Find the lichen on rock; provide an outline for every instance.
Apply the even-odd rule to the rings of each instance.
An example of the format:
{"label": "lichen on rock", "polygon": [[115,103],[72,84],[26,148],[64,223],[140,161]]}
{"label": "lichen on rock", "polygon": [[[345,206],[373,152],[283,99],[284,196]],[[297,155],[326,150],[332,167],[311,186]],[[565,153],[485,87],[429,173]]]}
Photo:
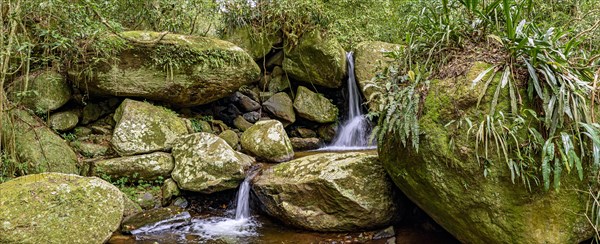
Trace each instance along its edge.
{"label": "lichen on rock", "polygon": [[282,123],[276,120],[266,120],[258,122],[244,132],[241,137],[241,142],[242,148],[261,159],[271,162],[284,162],[292,159],[294,155],[292,144],[284,128]]}

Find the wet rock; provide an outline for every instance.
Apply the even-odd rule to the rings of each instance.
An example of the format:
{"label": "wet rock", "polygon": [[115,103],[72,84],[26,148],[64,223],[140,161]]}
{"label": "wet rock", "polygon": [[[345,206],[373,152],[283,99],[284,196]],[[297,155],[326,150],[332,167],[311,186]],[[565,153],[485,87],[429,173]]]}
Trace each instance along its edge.
{"label": "wet rock", "polygon": [[393,183],[389,181],[384,170],[376,156],[359,153],[325,153],[304,157],[272,166],[255,179],[253,190],[259,200],[261,208],[270,215],[290,225],[302,228],[319,231],[353,231],[390,225],[397,218],[402,207],[396,201]]}
{"label": "wet rock", "polygon": [[123,194],[114,186],[98,178],[56,173],[44,173],[25,176],[0,184],[0,233],[0,243],[103,243],[109,239],[113,232],[118,229],[124,212]]}
{"label": "wet rock", "polygon": [[291,98],[285,93],[281,92],[270,97],[267,101],[263,103],[263,107],[265,111],[266,111],[275,117],[283,120],[286,124],[290,124],[296,122],[296,118]]}
{"label": "wet rock", "polygon": [[201,132],[180,137],[173,148],[172,153],[175,160],[175,167],[171,175],[173,179],[177,182],[180,189],[208,194],[229,189],[235,189],[245,179],[245,170],[255,162],[253,158],[235,151],[228,145],[226,141],[215,135]]}
{"label": "wet rock", "polygon": [[245,120],[251,123],[253,123],[257,122],[260,118],[260,113],[256,112],[247,112],[249,113],[245,113],[243,116]]}
{"label": "wet rock", "polygon": [[300,85],[297,90],[296,96],[294,100],[293,106],[296,111],[300,117],[316,122],[321,123],[329,123],[337,121],[338,112],[338,108],[334,105],[326,98],[323,95],[313,92],[307,88]]}
{"label": "wet rock", "polygon": [[241,131],[244,131],[251,127],[253,124],[249,122],[242,116],[237,116],[233,122],[234,126]]}
{"label": "wet rock", "polygon": [[337,88],[341,86],[341,82],[346,73],[346,63],[345,52],[341,45],[337,42],[335,38],[323,38],[321,34],[317,31],[306,33],[302,36],[298,45],[290,45],[284,50],[285,56],[283,63],[283,69],[291,78],[310,84],[318,85],[331,88]]}
{"label": "wet rock", "polygon": [[163,207],[169,205],[173,199],[181,194],[176,182],[172,179],[166,179],[161,188],[162,198],[162,205]]}
{"label": "wet rock", "polygon": [[48,120],[48,125],[53,129],[60,132],[68,131],[74,128],[78,125],[79,119],[77,112],[72,110],[67,111],[59,112],[58,112],[51,115]]}
{"label": "wet rock", "polygon": [[324,140],[322,141],[328,142],[332,142],[335,137],[337,132],[338,124],[336,123],[332,123],[330,124],[322,125],[318,127],[317,132],[320,138]]}
{"label": "wet rock", "polygon": [[259,121],[243,133],[241,137],[241,144],[242,148],[261,159],[271,162],[284,162],[293,158],[294,152],[290,141],[281,122],[274,120],[266,120],[262,121]]}
{"label": "wet rock", "polygon": [[310,150],[317,149],[321,147],[321,142],[319,138],[304,138],[292,137],[294,138],[290,138],[291,143],[294,150],[297,151]]}
{"label": "wet rock", "polygon": [[20,109],[13,109],[3,113],[3,122],[0,126],[2,127],[2,141],[7,143],[5,148],[14,148],[18,160],[21,164],[22,173],[27,174],[32,174],[44,172],[78,173],[78,161],[77,156],[66,141],[45,125],[40,119],[24,110]]}
{"label": "wet rock", "polygon": [[[191,107],[209,103],[228,96],[239,89],[242,85],[247,85],[257,80],[260,74],[260,69],[251,57],[242,49],[229,42],[207,37],[172,34],[168,34],[164,36],[157,32],[137,31],[122,32],[121,35],[142,42],[124,49],[117,54],[119,61],[115,63],[100,63],[92,67],[93,72],[83,73],[75,70],[68,72],[75,84],[87,88],[92,95],[102,95],[143,98],[155,101],[163,101],[183,107]],[[159,39],[159,42],[146,45],[140,43]],[[164,68],[167,63],[173,63],[168,70]],[[108,39],[119,38],[115,36],[107,36]],[[173,52],[180,55],[173,56]]]}
{"label": "wet rock", "polygon": [[67,82],[61,74],[53,70],[43,70],[32,73],[27,79],[24,77],[17,78],[11,85],[8,90],[8,97],[11,101],[22,104],[33,111],[38,114],[45,114],[50,111],[58,109],[68,102],[71,96],[71,89]]}
{"label": "wet rock", "polygon": [[136,180],[145,180],[150,181],[167,178],[170,174],[174,167],[173,159],[169,153],[160,152],[156,152],[150,154],[131,156],[102,160],[95,163],[94,171],[94,175],[100,176],[107,175],[113,178],[120,179],[118,178],[127,177]]}
{"label": "wet rock", "polygon": [[245,95],[240,92],[236,92],[235,94],[238,98],[239,99],[237,103],[244,111],[249,112],[258,110],[262,107],[261,106],[260,104],[249,97]]}
{"label": "wet rock", "polygon": [[123,218],[126,218],[133,215],[137,214],[143,211],[143,209],[136,203],[127,196],[124,194],[123,193],[124,209],[123,214]]}
{"label": "wet rock", "polygon": [[234,149],[236,149],[239,143],[239,139],[238,134],[231,130],[226,130],[219,134],[219,137],[226,141],[229,146],[230,146]]}
{"label": "wet rock", "polygon": [[[131,216],[124,220],[121,226],[121,231],[126,233],[130,233],[141,228],[166,220],[170,219],[185,212],[184,209],[175,206],[173,207],[157,208],[142,212]],[[180,221],[189,222],[192,218],[185,218]]]}
{"label": "wet rock", "polygon": [[381,230],[377,232],[373,235],[373,239],[376,240],[381,239],[394,237],[395,235],[394,227],[392,226],[390,226],[385,229]]}
{"label": "wet rock", "polygon": [[139,191],[141,192],[137,192],[137,195],[134,202],[138,204],[144,210],[148,210],[153,209],[161,205],[161,201],[151,193],[146,191]]}
{"label": "wet rock", "polygon": [[177,137],[187,134],[188,132],[185,122],[172,111],[144,102],[127,99],[125,99],[116,111],[114,117],[117,124],[114,130],[111,142],[115,150],[119,155],[124,156],[147,153],[156,151],[167,150],[172,147],[172,143]]}
{"label": "wet rock", "polygon": [[299,137],[306,138],[310,138],[317,137],[317,133],[313,130],[306,128],[298,127],[300,128],[296,128],[296,132],[297,132]]}

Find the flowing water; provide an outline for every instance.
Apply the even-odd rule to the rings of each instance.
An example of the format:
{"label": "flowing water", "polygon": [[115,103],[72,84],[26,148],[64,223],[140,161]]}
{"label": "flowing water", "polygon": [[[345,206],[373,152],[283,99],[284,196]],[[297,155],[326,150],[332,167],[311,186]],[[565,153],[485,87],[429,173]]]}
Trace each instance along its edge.
{"label": "flowing water", "polygon": [[355,150],[374,149],[375,147],[373,142],[369,140],[370,134],[370,126],[369,122],[365,117],[361,110],[361,105],[362,101],[359,88],[356,81],[354,73],[354,61],[352,52],[348,52],[346,56],[348,65],[348,78],[347,82],[348,88],[348,110],[347,119],[339,128],[335,138],[331,144],[318,150],[327,151],[340,151]]}

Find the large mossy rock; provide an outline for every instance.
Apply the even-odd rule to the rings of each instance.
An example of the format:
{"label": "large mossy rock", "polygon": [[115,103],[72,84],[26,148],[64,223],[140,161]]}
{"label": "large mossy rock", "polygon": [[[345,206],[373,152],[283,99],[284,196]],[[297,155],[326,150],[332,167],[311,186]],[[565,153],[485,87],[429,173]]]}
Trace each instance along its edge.
{"label": "large mossy rock", "polygon": [[[119,60],[114,62],[106,63],[95,66],[91,75],[86,75],[76,71],[69,72],[73,80],[78,81],[80,88],[89,89],[90,94],[128,97],[136,97],[168,102],[183,107],[189,107],[208,103],[230,95],[244,85],[248,85],[259,78],[260,70],[258,66],[250,56],[241,48],[229,42],[206,37],[169,34],[164,36],[156,32],[131,31],[120,34],[125,37],[137,41],[136,45],[125,48],[118,54]],[[107,38],[117,38],[113,36]]]}
{"label": "large mossy rock", "polygon": [[8,148],[14,148],[18,162],[22,165],[23,174],[31,174],[45,172],[56,172],[78,174],[78,160],[77,156],[68,143],[44,124],[40,119],[26,111],[21,109],[15,108],[6,112],[2,118],[1,124],[2,128],[2,143]]}
{"label": "large mossy rock", "polygon": [[65,111],[52,114],[49,118],[48,121],[49,126],[53,129],[61,132],[68,131],[76,127],[79,121],[79,117],[77,111],[73,110],[68,110],[70,111]]}
{"label": "large mossy rock", "polygon": [[308,156],[274,166],[266,170],[254,180],[253,190],[258,198],[261,208],[270,215],[292,226],[318,231],[352,231],[375,228],[389,225],[399,217],[400,207],[396,198],[395,188],[376,156],[363,153],[325,153]]}
{"label": "large mossy rock", "polygon": [[338,108],[330,102],[331,101],[322,95],[314,92],[303,86],[299,86],[297,90],[296,96],[294,100],[293,106],[296,111],[300,117],[316,122],[321,123],[325,123],[336,122],[338,115]]}
{"label": "large mossy rock", "polygon": [[254,30],[249,26],[229,30],[224,36],[224,39],[235,44],[243,49],[251,56],[256,60],[260,59],[266,56],[276,44],[281,43],[281,37],[275,34],[264,31],[260,33]]}
{"label": "large mossy rock", "polygon": [[276,120],[264,120],[256,123],[245,131],[244,132],[241,137],[241,144],[242,148],[261,159],[271,162],[284,162],[292,159],[294,155],[293,147],[289,138],[285,131],[282,123]]}
{"label": "large mossy rock", "polygon": [[[386,52],[398,51],[401,49],[402,45],[375,41],[366,41],[358,44],[355,48],[354,52],[355,76],[364,97],[369,99],[373,92],[373,88],[365,89],[365,85],[369,82],[376,76],[377,72],[381,70],[394,61],[391,57],[386,57]],[[368,105],[371,111],[377,111],[379,105],[371,101]]]}
{"label": "large mossy rock", "polygon": [[283,70],[293,79],[307,83],[332,88],[337,88],[341,86],[341,82],[346,73],[346,63],[345,52],[341,45],[337,42],[335,38],[323,38],[318,31],[313,31],[303,35],[300,40],[297,46],[288,45],[285,51],[285,57],[283,63]]}
{"label": "large mossy rock", "polygon": [[[488,111],[498,79],[491,84],[478,108],[477,101],[484,91],[482,81],[474,87],[472,81],[490,65],[476,62],[465,77],[452,78],[445,80],[435,80],[431,82],[428,94],[424,101],[423,114],[419,121],[421,133],[418,152],[410,146],[403,147],[400,139],[391,134],[386,135],[384,140],[379,142],[379,155],[388,173],[399,188],[415,203],[437,222],[459,240],[465,243],[578,243],[592,237],[592,227],[586,219],[586,205],[588,201],[587,183],[578,180],[573,172],[569,175],[564,171],[561,181],[561,191],[551,190],[547,192],[540,186],[531,181],[532,193],[517,178],[514,185],[511,181],[511,174],[504,160],[496,157],[494,152],[490,154],[491,163],[485,163],[489,173],[485,177],[483,165],[477,162],[473,134],[467,133],[468,127],[445,126],[451,121],[469,116],[473,120],[477,115]],[[501,93],[497,110],[509,110],[509,96]]]}
{"label": "large mossy rock", "polygon": [[106,175],[111,177],[114,179],[127,178],[134,180],[140,179],[141,180],[153,181],[160,178],[167,179],[174,167],[173,157],[169,153],[159,152],[149,154],[132,156],[116,158],[95,162],[94,167],[94,175],[98,176],[102,176]]}
{"label": "large mossy rock", "polygon": [[172,173],[172,177],[177,183],[180,189],[208,194],[224,190],[237,188],[240,183],[245,179],[245,172],[255,161],[253,158],[244,154],[237,152],[231,148],[226,141],[212,134],[201,132],[184,136],[178,139],[174,145],[172,152],[175,162],[175,167]]}
{"label": "large mossy rock", "polygon": [[104,243],[120,225],[124,209],[123,194],[114,186],[107,182],[95,177],[83,177],[75,175],[56,173],[45,173],[41,174],[28,175],[0,184],[0,236],[0,243],[99,243]]}
{"label": "large mossy rock", "polygon": [[286,123],[286,125],[296,122],[296,117],[293,106],[293,103],[289,95],[283,92],[281,92],[272,96],[266,101],[263,104],[263,108],[269,113],[273,116],[282,120]]}
{"label": "large mossy rock", "polygon": [[167,109],[144,102],[127,99],[125,99],[115,112],[114,119],[117,123],[114,130],[111,142],[116,152],[122,156],[126,156],[170,149],[174,140],[180,136],[189,133],[185,121],[179,117],[176,113]]}
{"label": "large mossy rock", "polygon": [[33,73],[26,80],[24,76],[16,79],[9,89],[9,94],[8,98],[12,101],[22,104],[35,112],[39,114],[44,114],[48,112],[59,108],[68,102],[71,96],[71,88],[63,76],[57,72],[52,70],[44,70]]}

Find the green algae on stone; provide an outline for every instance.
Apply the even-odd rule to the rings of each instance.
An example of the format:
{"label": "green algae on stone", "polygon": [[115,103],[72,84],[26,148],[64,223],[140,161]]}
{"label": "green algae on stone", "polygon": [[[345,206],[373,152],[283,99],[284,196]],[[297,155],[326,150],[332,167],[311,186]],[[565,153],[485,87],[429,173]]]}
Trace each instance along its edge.
{"label": "green algae on stone", "polygon": [[293,158],[294,154],[291,142],[287,135],[282,123],[276,120],[265,120],[263,121],[259,121],[245,131],[241,137],[241,145],[243,149],[258,157],[258,158],[266,160],[270,162],[284,162]]}
{"label": "green algae on stone", "polygon": [[96,144],[96,143],[89,142],[77,140],[70,143],[71,146],[84,157],[91,158],[108,155],[111,151],[109,145]]}
{"label": "green algae on stone", "polygon": [[300,117],[316,122],[321,123],[327,123],[336,122],[338,115],[338,108],[330,102],[331,101],[322,95],[314,92],[303,86],[299,86],[297,90],[296,96],[294,100],[293,107]]}
{"label": "green algae on stone", "polygon": [[129,99],[125,99],[115,112],[114,120],[118,122],[114,130],[111,143],[116,152],[122,156],[127,156],[171,149],[173,141],[178,137],[189,133],[186,124],[183,119],[179,118],[174,112],[161,107],[155,106],[145,102],[141,102]]}
{"label": "green algae on stone", "polygon": [[24,110],[15,108],[5,112],[2,116],[2,143],[8,148],[14,148],[18,162],[24,166],[21,170],[26,174],[31,174],[45,172],[78,173],[78,160],[77,156],[66,141],[45,125],[40,119]]}
{"label": "green algae on stone", "polygon": [[20,177],[10,181],[0,184],[0,231],[0,243],[54,243],[58,244],[67,243],[103,243],[109,239],[113,232],[119,228],[124,211],[123,194],[114,186],[107,182],[95,177],[83,177],[75,175],[56,173],[43,173]]}
{"label": "green algae on stone", "polygon": [[341,82],[346,74],[346,63],[345,52],[341,45],[337,42],[335,38],[323,38],[318,31],[314,31],[307,33],[302,36],[298,45],[293,47],[289,46],[284,50],[285,56],[283,63],[283,69],[292,79],[304,82],[308,84],[312,84],[332,88],[337,88],[341,86]]}
{"label": "green algae on stone", "polygon": [[[99,64],[91,68],[94,72],[82,73],[76,69],[69,72],[71,79],[83,89],[95,95],[104,95],[124,97],[135,97],[167,102],[183,107],[190,107],[209,103],[228,96],[244,85],[248,85],[259,78],[260,69],[251,57],[241,48],[229,42],[213,38],[175,34],[168,34],[164,36],[157,32],[135,31],[121,32],[122,36],[141,42],[145,42],[161,39],[155,44],[144,44],[140,43],[130,46],[119,52],[117,61]],[[116,39],[115,35],[106,38]]]}
{"label": "green algae on stone", "polygon": [[226,141],[228,145],[229,145],[234,149],[236,149],[239,143],[239,139],[238,134],[231,130],[226,130],[219,134],[219,137]]}
{"label": "green algae on stone", "polygon": [[102,176],[106,175],[117,179],[125,177],[135,180],[137,179],[150,181],[167,178],[170,174],[174,167],[173,157],[169,153],[159,152],[154,153],[141,155],[131,156],[102,160],[94,163],[94,175],[98,176]]}
{"label": "green algae on stone", "polygon": [[[398,51],[402,49],[402,45],[382,42],[378,41],[367,41],[359,43],[354,49],[355,75],[357,81],[365,98],[369,99],[374,92],[373,88],[364,89],[365,87],[377,74],[377,72],[381,72],[386,66],[393,63],[394,59],[386,56],[387,51],[388,52]],[[373,102],[369,102],[368,104],[370,111],[379,111],[379,104]]]}
{"label": "green algae on stone", "polygon": [[181,194],[180,190],[176,183],[173,179],[169,178],[170,179],[165,180],[161,188],[162,197],[161,199],[161,203],[163,207],[169,205],[173,199],[176,199],[174,198],[181,195]]}
{"label": "green algae on stone", "polygon": [[[467,133],[468,127],[446,126],[449,122],[468,115],[472,119],[482,119],[481,114],[489,111],[489,106],[500,77],[495,77],[478,108],[477,103],[484,90],[485,82],[473,85],[472,80],[491,65],[476,61],[466,76],[432,81],[423,106],[423,114],[419,119],[421,134],[418,153],[411,147],[403,147],[399,139],[390,134],[379,142],[379,155],[388,173],[398,187],[414,202],[438,223],[463,243],[579,243],[593,236],[592,228],[585,217],[588,198],[588,180],[579,181],[574,174],[563,174],[561,181],[562,186],[560,191],[553,190],[546,192],[539,186],[532,184],[533,191],[529,192],[521,182],[511,183],[511,174],[503,159],[498,158],[494,152],[490,154],[491,163],[486,165],[490,173],[484,178],[483,169],[476,158],[474,139]],[[510,110],[509,95],[504,92],[500,94],[497,110],[502,111]],[[522,96],[526,96],[524,90],[520,90]]]}
{"label": "green algae on stone", "polygon": [[390,225],[400,216],[400,211],[403,206],[397,201],[393,184],[386,175],[385,171],[376,156],[362,153],[324,153],[304,157],[287,162],[275,165],[265,170],[254,180],[253,189],[260,203],[261,208],[270,215],[292,226],[318,231],[352,231],[376,228]]}
{"label": "green algae on stone", "polygon": [[201,132],[180,137],[176,141],[172,150],[172,154],[175,160],[175,166],[171,174],[172,179],[176,181],[180,189],[184,190],[204,193],[208,194],[220,191],[237,188],[240,183],[245,179],[245,171],[255,162],[254,158],[235,151],[228,145],[226,141],[213,134]]}
{"label": "green algae on stone", "polygon": [[71,110],[67,111],[58,112],[53,114],[49,116],[48,122],[49,126],[53,129],[61,132],[68,131],[76,127],[79,121],[79,119],[77,111]]}
{"label": "green algae on stone", "polygon": [[25,77],[21,77],[16,80],[9,89],[9,93],[8,98],[12,101],[22,104],[38,114],[44,114],[50,111],[58,109],[68,102],[71,96],[71,89],[69,85],[62,75],[53,70],[44,70],[42,71],[35,72],[26,79]]}

